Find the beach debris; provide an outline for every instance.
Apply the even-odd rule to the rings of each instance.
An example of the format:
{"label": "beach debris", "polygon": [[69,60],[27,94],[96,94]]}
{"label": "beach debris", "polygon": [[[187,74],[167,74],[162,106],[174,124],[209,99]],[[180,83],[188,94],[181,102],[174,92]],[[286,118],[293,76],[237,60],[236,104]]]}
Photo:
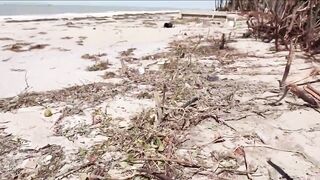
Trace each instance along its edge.
{"label": "beach debris", "polygon": [[6,37],[0,37],[0,41],[13,41],[14,39]]}
{"label": "beach debris", "polygon": [[102,77],[105,79],[115,78],[116,77],[116,73],[112,72],[106,71]]}
{"label": "beach debris", "polygon": [[16,72],[25,72],[26,70],[26,69],[12,68],[9,70]]}
{"label": "beach debris", "polygon": [[61,39],[72,39],[74,37],[66,36],[65,37],[61,37]]}
{"label": "beach debris", "polygon": [[[310,74],[309,74],[305,77],[299,80],[289,83],[286,82],[287,79],[289,74],[291,65],[294,58],[294,48],[295,46],[293,41],[291,41],[289,55],[285,58],[287,58],[287,61],[282,79],[279,83],[280,88],[283,92],[283,94],[280,99],[275,102],[269,104],[274,105],[278,103],[285,98],[289,91],[295,95],[299,98],[306,102],[313,107],[319,107],[320,97],[319,95],[320,93],[310,85],[307,83],[300,84],[305,86],[302,87],[304,88],[300,88],[298,82],[307,79],[308,77],[317,76],[318,72],[317,68],[313,68]],[[306,85],[303,84],[308,84]]]}
{"label": "beach debris", "polygon": [[320,38],[319,3],[313,0],[301,1],[295,0],[293,1],[271,1],[267,3],[268,7],[272,7],[272,10],[266,11],[257,4],[254,11],[252,11],[248,14],[248,18],[247,23],[248,27],[251,31],[254,36],[261,39],[265,42],[271,42],[273,39],[274,41],[276,51],[281,50],[280,46],[285,46],[283,47],[289,50],[289,44],[291,40],[295,39],[296,43],[300,45],[301,49],[313,55],[320,53]]}
{"label": "beach debris", "polygon": [[163,27],[166,28],[173,28],[173,24],[171,22],[167,22],[165,23],[164,23]]}
{"label": "beach debris", "polygon": [[8,62],[11,58],[7,58],[0,61],[4,62]]}
{"label": "beach debris", "polygon": [[52,48],[52,49],[64,52],[69,51],[71,51],[71,49],[68,49],[60,47],[55,47],[57,48]]}
{"label": "beach debris", "polygon": [[32,43],[19,43],[21,42],[13,44],[12,45],[8,45],[4,46],[6,48],[3,50],[8,50],[16,52],[20,52],[29,51],[36,49],[43,49],[48,46],[50,45],[48,44],[38,44],[32,45]]}
{"label": "beach debris", "polygon": [[135,54],[133,52],[137,49],[135,48],[128,48],[127,50],[123,51],[120,52],[120,56],[132,56]]}
{"label": "beach debris", "polygon": [[37,19],[23,20],[8,20],[4,22],[9,23],[21,23],[30,22],[34,22],[49,21],[57,21],[60,19],[56,18],[39,18],[41,19]]}
{"label": "beach debris", "polygon": [[281,167],[276,164],[270,159],[266,161],[268,162],[267,163],[277,171],[282,177],[283,178],[285,178],[287,180],[293,180],[293,178],[284,171]]}
{"label": "beach debris", "polygon": [[33,45],[29,47],[29,51],[35,49],[43,49],[48,46],[50,45],[48,44],[35,44],[37,45]]}
{"label": "beach debris", "polygon": [[81,40],[79,40],[75,42],[77,43],[77,44],[81,46],[85,45],[82,43],[85,41]]}
{"label": "beach debris", "polygon": [[34,27],[32,28],[23,28],[23,30],[34,30],[38,29]]}
{"label": "beach debris", "polygon": [[19,43],[21,42],[13,44],[12,45],[8,45],[4,46],[6,48],[3,50],[9,50],[15,52],[21,52],[29,50],[24,47],[26,47],[30,45],[32,43]]}
{"label": "beach debris", "polygon": [[131,61],[136,60],[138,59],[134,57],[133,58],[134,54],[133,52],[137,49],[135,48],[128,48],[127,50],[119,52],[119,57],[117,57],[127,62],[133,62]]}
{"label": "beach debris", "polygon": [[219,49],[224,49],[225,48],[226,40],[224,32],[221,37],[221,39]]}
{"label": "beach debris", "polygon": [[44,112],[44,116],[47,117],[49,117],[53,115],[52,111],[50,110],[52,109],[46,108]]}
{"label": "beach debris", "polygon": [[90,71],[100,71],[105,70],[109,68],[109,65],[111,65],[108,60],[106,61],[97,61],[94,65],[87,67],[87,70]]}
{"label": "beach debris", "polygon": [[156,24],[154,20],[145,20],[141,23],[147,27],[156,27],[157,26],[157,22]]}
{"label": "beach debris", "polygon": [[89,55],[91,54],[85,54],[80,57],[83,59],[87,59],[91,60],[96,61],[100,60],[101,57],[107,56],[107,54],[105,53],[97,53],[99,54],[95,54]]}

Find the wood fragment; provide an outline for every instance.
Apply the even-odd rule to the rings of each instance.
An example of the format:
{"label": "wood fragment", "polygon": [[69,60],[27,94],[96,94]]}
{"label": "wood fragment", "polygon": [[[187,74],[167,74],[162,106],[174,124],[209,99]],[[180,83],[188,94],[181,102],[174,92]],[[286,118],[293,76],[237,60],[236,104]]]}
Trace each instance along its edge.
{"label": "wood fragment", "polygon": [[289,90],[299,98],[300,98],[309,104],[313,107],[318,107],[319,105],[315,100],[313,97],[308,94],[301,88],[294,84],[292,84],[289,86]]}
{"label": "wood fragment", "polygon": [[292,178],[279,166],[274,163],[269,159],[268,161],[267,159],[267,163],[271,166],[284,178],[288,180],[293,180],[293,178]]}
{"label": "wood fragment", "polygon": [[320,92],[314,88],[310,85],[307,85],[303,87],[305,91],[315,98],[319,101],[320,101]]}

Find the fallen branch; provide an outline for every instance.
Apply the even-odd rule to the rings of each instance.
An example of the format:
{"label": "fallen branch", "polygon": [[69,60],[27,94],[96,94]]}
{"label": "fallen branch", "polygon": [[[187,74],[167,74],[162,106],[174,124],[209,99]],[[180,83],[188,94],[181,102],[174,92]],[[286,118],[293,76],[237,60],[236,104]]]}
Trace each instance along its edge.
{"label": "fallen branch", "polygon": [[306,85],[308,86],[304,86],[304,90],[319,101],[320,101],[320,92],[318,91],[310,85]]}

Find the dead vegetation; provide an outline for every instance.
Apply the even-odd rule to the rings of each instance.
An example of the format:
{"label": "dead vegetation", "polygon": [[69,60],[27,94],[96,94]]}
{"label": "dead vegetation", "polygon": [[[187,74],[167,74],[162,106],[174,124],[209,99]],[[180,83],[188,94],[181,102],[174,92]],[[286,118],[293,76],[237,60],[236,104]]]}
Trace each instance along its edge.
{"label": "dead vegetation", "polygon": [[117,76],[116,73],[112,72],[107,72],[109,71],[105,72],[105,73],[102,77],[105,79],[115,78]]}
{"label": "dead vegetation", "polygon": [[119,56],[118,58],[122,61],[131,62],[135,60],[137,60],[137,58],[134,58],[134,54],[133,52],[137,49],[135,48],[128,48],[127,50],[119,52]]}
{"label": "dead vegetation", "polygon": [[34,43],[19,43],[21,42],[13,44],[12,45],[8,45],[4,46],[4,50],[7,50],[15,52],[20,52],[29,51],[37,49],[43,49],[48,46],[50,45],[48,44],[39,44],[31,45]]}
{"label": "dead vegetation", "polygon": [[157,27],[157,22],[156,24],[154,20],[145,20],[141,23],[145,26],[148,27]]}
{"label": "dead vegetation", "polygon": [[80,57],[83,59],[87,59],[91,60],[96,61],[100,60],[100,58],[105,56],[108,54],[104,53],[101,53],[97,54],[89,55],[91,54],[85,54]]}
{"label": "dead vegetation", "polygon": [[14,39],[6,37],[2,37],[1,36],[0,41],[13,41]]}
{"label": "dead vegetation", "polygon": [[[105,141],[88,149],[79,149],[78,160],[81,164],[58,174],[58,170],[63,167],[63,155],[61,147],[51,147],[50,152],[51,157],[49,163],[41,167],[36,176],[25,173],[25,177],[44,178],[54,177],[58,179],[67,178],[71,175],[80,173],[89,179],[130,179],[134,178],[147,179],[190,179],[200,174],[211,179],[236,179],[243,176],[249,179],[258,176],[262,165],[253,165],[249,163],[247,151],[250,147],[268,148],[292,153],[297,156],[307,159],[304,155],[298,151],[282,150],[267,146],[262,138],[257,134],[244,132],[231,124],[232,121],[238,121],[248,117],[252,117],[265,119],[269,117],[275,118],[278,114],[279,108],[269,105],[269,99],[255,100],[267,89],[274,89],[267,84],[260,82],[251,82],[239,80],[221,79],[213,61],[218,61],[218,65],[226,71],[231,71],[226,65],[234,63],[239,58],[247,57],[246,53],[239,53],[236,49],[230,48],[224,34],[220,34],[216,37],[208,36],[193,36],[182,40],[174,41],[169,44],[169,51],[147,56],[141,59],[151,59],[157,62],[162,59],[166,60],[160,71],[151,70],[141,73],[136,69],[126,66],[127,61],[122,60],[122,68],[119,73],[105,72],[104,78],[121,77],[125,79],[123,84],[119,85],[99,83],[71,87],[65,89],[40,93],[25,93],[13,98],[0,99],[0,111],[12,111],[20,108],[40,105],[46,107],[56,103],[64,102],[68,105],[61,111],[61,115],[55,125],[58,135],[63,135],[73,140],[78,134],[88,135],[94,130],[98,130],[99,134],[107,137]],[[141,98],[152,99],[156,104],[155,108],[147,109],[133,117],[129,127],[125,128],[117,126],[118,119],[114,119],[100,109],[95,109],[92,113],[92,125],[87,125],[81,128],[63,129],[61,122],[65,117],[77,114],[81,114],[83,109],[95,107],[116,95],[136,90],[138,85],[148,85],[152,86],[151,90],[141,90],[135,96]],[[216,131],[223,130],[228,135],[212,134],[212,140],[209,144],[195,145],[188,147],[184,146],[190,140],[188,134],[190,130],[206,122],[210,122],[210,126]],[[228,140],[235,144],[244,144],[239,139],[245,140],[246,146],[238,146],[234,149],[225,147],[223,153],[213,150],[210,154],[204,155],[200,153],[208,145],[216,145]],[[107,68],[108,64],[98,65],[103,54],[94,55],[84,54],[82,58],[96,61],[94,69]],[[116,178],[106,172],[110,170],[121,171],[121,177]],[[134,49],[129,49],[120,54],[124,57],[132,57]],[[294,86],[286,85],[285,74],[280,87],[290,87],[293,93],[295,92]],[[305,90],[315,97],[320,95],[309,86]],[[279,171],[283,170],[271,160],[267,162]],[[193,149],[192,154],[180,154],[187,148]],[[249,97],[250,101],[242,101],[240,97]],[[289,55],[288,60],[289,68],[293,57]],[[44,150],[35,155],[47,155]],[[317,76],[320,72],[315,70],[312,74]],[[199,62],[206,57],[207,63]],[[14,176],[5,176],[9,178]]]}
{"label": "dead vegetation", "polygon": [[100,71],[108,69],[111,64],[107,61],[97,61],[94,65],[87,67],[87,71]]}
{"label": "dead vegetation", "polygon": [[[22,94],[18,96],[4,99],[0,99],[0,111],[3,112],[15,110],[23,107],[38,106],[42,106],[46,107],[55,102],[64,102],[71,105],[77,106],[77,104],[81,104],[84,106],[92,106],[97,105],[107,99],[121,92],[125,92],[127,87],[122,87],[107,83],[95,83],[91,84],[79,86],[75,86],[60,90],[50,91],[42,93],[31,92]],[[84,101],[87,104],[83,104]]]}
{"label": "dead vegetation", "polygon": [[253,34],[258,38],[260,38],[267,42],[274,40],[276,51],[281,50],[280,46],[282,45],[288,50],[291,41],[296,41],[295,46],[299,45],[301,49],[313,55],[320,53],[320,27],[319,15],[320,13],[320,4],[317,0],[297,1],[299,0],[287,1],[280,0],[278,1],[270,1],[267,3],[267,11],[264,13],[265,9],[259,9],[256,2],[255,11],[249,13],[248,26],[252,31]]}

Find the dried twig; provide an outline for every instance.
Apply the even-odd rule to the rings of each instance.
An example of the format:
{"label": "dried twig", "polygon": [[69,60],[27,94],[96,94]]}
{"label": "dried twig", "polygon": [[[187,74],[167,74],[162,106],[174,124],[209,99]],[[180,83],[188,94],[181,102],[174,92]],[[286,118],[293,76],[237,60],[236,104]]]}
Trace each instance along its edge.
{"label": "dried twig", "polygon": [[237,132],[238,131],[223,120],[219,119],[217,116],[213,115],[206,115],[201,118],[205,119],[208,118],[212,118],[218,123],[220,123],[224,125]]}
{"label": "dried twig", "polygon": [[293,180],[293,178],[292,178],[280,167],[274,163],[269,159],[268,161],[267,159],[267,163],[275,169],[278,173],[282,175],[282,177],[288,180]]}
{"label": "dried twig", "polygon": [[90,162],[88,163],[87,163],[78,167],[74,169],[70,169],[66,172],[63,173],[56,176],[55,179],[62,179],[74,173],[83,169],[91,166],[95,164],[94,162]]}
{"label": "dried twig", "polygon": [[283,76],[280,84],[280,88],[282,88],[285,84],[287,78],[289,74],[290,69],[294,56],[294,48],[293,41],[291,41],[289,55],[287,57],[287,62]]}
{"label": "dried twig", "polygon": [[183,108],[185,108],[189,106],[195,102],[199,100],[199,98],[198,97],[194,97],[181,106]]}

